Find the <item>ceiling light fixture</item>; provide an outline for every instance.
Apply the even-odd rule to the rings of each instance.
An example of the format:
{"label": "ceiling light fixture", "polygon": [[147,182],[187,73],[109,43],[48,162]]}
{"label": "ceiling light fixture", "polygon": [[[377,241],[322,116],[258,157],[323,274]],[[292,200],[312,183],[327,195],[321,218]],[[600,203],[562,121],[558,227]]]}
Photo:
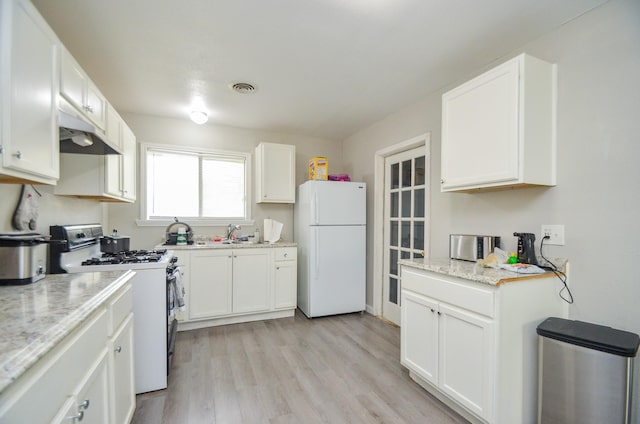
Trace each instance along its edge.
{"label": "ceiling light fixture", "polygon": [[194,110],[190,112],[190,119],[195,123],[199,125],[201,125],[207,122],[208,120],[208,116],[206,112],[197,110]]}

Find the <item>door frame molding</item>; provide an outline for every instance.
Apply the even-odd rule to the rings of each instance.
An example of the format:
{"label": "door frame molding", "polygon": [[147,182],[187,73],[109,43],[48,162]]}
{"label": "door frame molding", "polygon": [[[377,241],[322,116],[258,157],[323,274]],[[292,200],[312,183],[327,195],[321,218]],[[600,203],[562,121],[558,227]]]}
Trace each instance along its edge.
{"label": "door frame molding", "polygon": [[[374,227],[373,235],[374,239],[373,270],[373,304],[371,308],[368,312],[375,316],[382,317],[383,291],[383,257],[384,251],[383,247],[384,239],[384,186],[385,158],[392,155],[421,146],[425,146],[425,153],[428,159],[425,163],[429,171],[425,176],[426,185],[428,189],[425,194],[427,200],[430,198],[430,148],[431,133],[428,132],[379,150],[375,152],[374,163]],[[426,218],[425,223],[427,234],[430,234],[429,224],[430,220]],[[427,249],[425,249],[425,257],[429,254]]]}

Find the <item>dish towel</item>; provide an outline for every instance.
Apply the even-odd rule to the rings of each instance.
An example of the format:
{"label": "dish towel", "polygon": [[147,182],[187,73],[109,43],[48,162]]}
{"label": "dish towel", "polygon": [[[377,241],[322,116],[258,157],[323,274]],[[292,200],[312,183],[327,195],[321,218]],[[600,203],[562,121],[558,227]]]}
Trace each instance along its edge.
{"label": "dish towel", "polygon": [[175,277],[174,283],[175,287],[174,289],[175,301],[175,305],[177,305],[179,311],[186,311],[185,303],[184,299],[185,291],[182,279],[182,272],[178,266],[175,271]]}

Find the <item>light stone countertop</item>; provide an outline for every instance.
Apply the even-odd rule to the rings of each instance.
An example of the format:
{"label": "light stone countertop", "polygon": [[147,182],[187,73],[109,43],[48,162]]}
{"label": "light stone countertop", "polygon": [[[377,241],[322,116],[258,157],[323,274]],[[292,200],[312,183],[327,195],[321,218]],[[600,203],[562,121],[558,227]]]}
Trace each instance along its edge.
{"label": "light stone countertop", "polygon": [[190,245],[168,245],[162,244],[154,246],[154,249],[183,250],[221,249],[234,249],[257,248],[270,248],[293,247],[297,247],[297,243],[293,242],[288,242],[280,241],[275,243],[262,242],[258,243],[246,242],[231,243],[231,244],[220,242],[206,242],[202,243],[195,242]]}
{"label": "light stone countertop", "polygon": [[14,286],[0,286],[0,361],[0,394],[4,390],[85,320],[114,293],[136,274],[132,271],[109,271],[72,274],[63,274],[47,275],[44,279],[28,285]]}
{"label": "light stone countertop", "polygon": [[[404,259],[399,261],[399,264],[410,267],[468,280],[475,282],[496,286],[506,283],[541,278],[546,278],[554,275],[551,271],[541,274],[519,274],[505,270],[484,267],[474,262],[450,259],[432,259],[421,258],[417,259]],[[552,259],[555,265],[562,271],[566,265],[566,260],[562,259]]]}

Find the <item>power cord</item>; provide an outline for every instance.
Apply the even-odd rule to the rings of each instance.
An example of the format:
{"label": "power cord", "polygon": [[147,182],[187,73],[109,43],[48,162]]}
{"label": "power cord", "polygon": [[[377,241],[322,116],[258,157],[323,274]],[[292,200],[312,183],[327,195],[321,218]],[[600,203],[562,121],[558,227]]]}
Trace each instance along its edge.
{"label": "power cord", "polygon": [[[573,296],[567,284],[567,277],[565,273],[561,271],[548,259],[544,256],[543,252],[544,240],[551,238],[548,235],[543,237],[540,243],[540,256],[550,265],[546,266],[540,266],[541,268],[552,271],[556,276],[563,284],[563,288],[559,292],[558,294],[560,298],[569,304],[573,304],[574,300]],[[568,293],[568,298],[563,295],[564,290]]]}

